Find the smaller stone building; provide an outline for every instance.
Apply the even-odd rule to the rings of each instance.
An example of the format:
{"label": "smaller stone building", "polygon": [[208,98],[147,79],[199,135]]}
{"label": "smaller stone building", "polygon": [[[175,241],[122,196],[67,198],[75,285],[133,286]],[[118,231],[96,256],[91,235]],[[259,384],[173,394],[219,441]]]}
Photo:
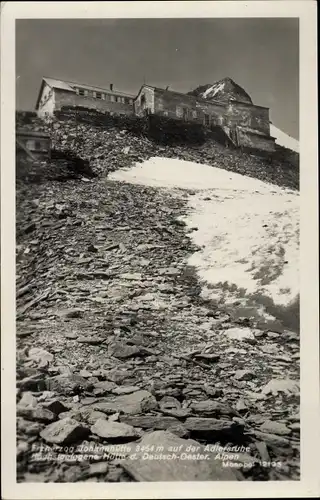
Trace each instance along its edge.
{"label": "smaller stone building", "polygon": [[26,130],[18,129],[16,132],[16,148],[18,154],[25,154],[36,159],[47,159],[51,157],[51,140],[48,134],[42,132]]}
{"label": "smaller stone building", "polygon": [[102,88],[84,84],[44,77],[41,84],[36,104],[36,110],[39,117],[43,118],[52,116],[56,110],[60,110],[64,106],[79,106],[117,114],[133,114],[133,102],[134,96],[114,89],[113,84],[110,84],[108,88]]}

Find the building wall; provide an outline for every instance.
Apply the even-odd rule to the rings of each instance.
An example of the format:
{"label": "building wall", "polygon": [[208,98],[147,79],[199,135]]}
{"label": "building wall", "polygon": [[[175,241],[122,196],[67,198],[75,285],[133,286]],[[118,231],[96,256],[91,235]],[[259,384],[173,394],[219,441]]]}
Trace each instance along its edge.
{"label": "building wall", "polygon": [[268,109],[244,103],[240,103],[236,102],[227,104],[211,102],[211,101],[198,100],[193,96],[185,95],[160,89],[154,89],[154,113],[167,116],[171,118],[185,119],[188,121],[192,121],[203,124],[210,127],[212,125],[221,125],[229,136],[238,125],[254,129],[266,135],[270,135],[269,114]]}
{"label": "building wall", "polygon": [[38,116],[42,118],[46,115],[52,116],[51,115],[53,114],[55,107],[55,93],[53,89],[47,84],[45,83],[42,94],[39,104],[38,112]]}
{"label": "building wall", "polygon": [[226,108],[226,104],[219,104],[211,102],[205,102],[200,100],[196,102],[196,107],[198,114],[199,121],[205,125],[218,125],[222,126],[225,122]]}
{"label": "building wall", "polygon": [[[186,95],[160,89],[147,90],[147,92],[143,89],[135,104],[136,114],[143,115],[143,109],[148,107],[153,113],[170,118],[183,120],[200,123],[204,123],[205,113],[209,116],[209,124],[213,123],[216,124],[221,122],[225,106],[223,105],[217,105],[207,102],[199,102],[194,96]],[[146,95],[146,103],[144,108],[141,102],[141,96]]]}
{"label": "building wall", "polygon": [[62,106],[82,106],[87,107],[98,110],[106,111],[119,114],[133,114],[133,105],[128,103],[114,102],[106,98],[106,100],[99,99],[88,96],[82,96],[78,95],[74,92],[55,89],[54,92],[54,109],[57,110],[61,109]]}
{"label": "building wall", "polygon": [[173,119],[180,119],[209,126],[212,124],[216,125],[221,123],[225,109],[225,105],[217,105],[213,103],[197,100],[196,97],[158,89],[155,89],[155,112]]}
{"label": "building wall", "polygon": [[134,102],[134,108],[135,114],[139,116],[143,116],[147,111],[153,114],[156,112],[155,93],[155,89],[146,86],[141,89],[137,97]]}
{"label": "building wall", "polygon": [[183,95],[176,93],[159,89],[155,89],[155,113],[171,118],[180,119],[185,119],[188,121],[192,121],[197,120],[197,116],[192,112],[196,112],[196,100],[191,96]]}
{"label": "building wall", "polygon": [[256,106],[243,103],[234,102],[230,102],[226,110],[225,124],[231,128],[238,125],[254,129],[259,131],[266,135],[270,135],[269,112],[267,108],[258,107]]}
{"label": "building wall", "polygon": [[237,126],[237,133],[238,145],[244,147],[266,151],[271,152],[275,151],[275,140],[269,136],[260,134],[253,133],[247,130]]}
{"label": "building wall", "polygon": [[[235,145],[246,147],[254,149],[259,149],[270,152],[275,150],[275,141],[270,137],[269,110],[266,108],[255,106],[250,104],[233,102],[234,103],[222,104],[198,99],[172,92],[155,89],[155,112],[159,114],[164,114],[172,118],[187,119],[187,121],[191,121],[203,124],[209,127],[216,125],[220,126]],[[248,129],[252,129],[251,134]]]}

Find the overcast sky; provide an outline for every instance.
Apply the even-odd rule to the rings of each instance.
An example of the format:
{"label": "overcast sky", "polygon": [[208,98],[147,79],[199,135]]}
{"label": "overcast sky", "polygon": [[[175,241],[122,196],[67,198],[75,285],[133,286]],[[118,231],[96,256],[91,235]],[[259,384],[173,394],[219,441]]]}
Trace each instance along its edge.
{"label": "overcast sky", "polygon": [[33,110],[43,75],[105,87],[112,83],[116,89],[136,94],[143,82],[159,86],[170,86],[174,91],[187,92],[203,84],[212,83],[228,75],[247,91],[255,104],[270,107],[270,117],[274,124],[293,137],[299,139],[299,28],[297,19],[272,19],[262,18],[230,19],[156,19],[104,20],[18,20],[16,24],[17,109]]}

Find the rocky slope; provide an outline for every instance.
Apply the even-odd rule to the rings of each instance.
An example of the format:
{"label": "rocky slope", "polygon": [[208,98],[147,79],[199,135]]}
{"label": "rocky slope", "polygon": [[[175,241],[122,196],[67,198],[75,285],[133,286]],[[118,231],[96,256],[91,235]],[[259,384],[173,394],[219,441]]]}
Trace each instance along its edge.
{"label": "rocky slope", "polygon": [[[245,317],[233,323],[228,315],[200,298],[200,288],[192,268],[186,266],[188,256],[197,249],[190,241],[185,226],[178,218],[186,209],[184,197],[159,189],[120,183],[103,176],[90,180],[85,177],[64,182],[50,181],[34,184],[17,182],[17,481],[64,482],[92,481],[103,482],[172,480],[264,480],[299,479],[299,340],[297,334],[286,330],[282,335],[269,331],[261,332]],[[162,150],[160,146],[115,130],[98,131],[80,126],[91,132],[81,142],[72,124],[56,123],[54,135],[55,144],[70,149],[77,138],[79,154],[97,158],[92,162],[96,170],[107,172],[128,166],[141,157]],[[179,150],[181,155],[195,155],[186,148]]]}
{"label": "rocky slope", "polygon": [[[17,122],[20,127],[47,132],[52,140],[52,146],[59,156],[66,155],[66,160],[73,157],[88,163],[90,167],[90,172],[86,172],[88,165],[79,165],[78,174],[90,176],[92,172],[99,175],[105,175],[120,168],[125,168],[138,161],[142,161],[154,156],[161,156],[203,163],[268,182],[276,185],[293,189],[299,189],[299,154],[288,154],[288,150],[279,146],[272,156],[258,156],[253,152],[247,152],[236,149],[229,149],[215,141],[210,135],[203,144],[195,144],[185,143],[167,145],[165,141],[155,141],[149,138],[147,134],[133,133],[125,120],[122,124],[120,120],[106,126],[90,123],[80,117],[76,120],[66,112],[66,116],[61,120],[56,119],[48,125],[34,117],[29,124],[21,123],[18,115]],[[17,164],[17,171],[18,179],[24,177],[26,172],[29,180],[49,179],[79,177],[73,167],[76,162],[66,161],[68,168],[64,165],[62,157],[57,164],[58,159],[54,158],[44,169],[41,165],[29,165],[25,168]]]}

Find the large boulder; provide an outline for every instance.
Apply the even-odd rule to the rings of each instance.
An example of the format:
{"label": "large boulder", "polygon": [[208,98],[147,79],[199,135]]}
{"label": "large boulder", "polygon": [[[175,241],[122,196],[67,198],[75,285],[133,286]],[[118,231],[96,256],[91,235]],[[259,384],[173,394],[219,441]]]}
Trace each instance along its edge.
{"label": "large boulder", "polygon": [[239,471],[229,467],[224,467],[221,460],[216,460],[214,454],[205,451],[205,448],[196,441],[183,439],[167,431],[155,431],[144,436],[133,449],[135,459],[127,459],[120,465],[137,481],[235,481],[242,480],[243,476]]}

